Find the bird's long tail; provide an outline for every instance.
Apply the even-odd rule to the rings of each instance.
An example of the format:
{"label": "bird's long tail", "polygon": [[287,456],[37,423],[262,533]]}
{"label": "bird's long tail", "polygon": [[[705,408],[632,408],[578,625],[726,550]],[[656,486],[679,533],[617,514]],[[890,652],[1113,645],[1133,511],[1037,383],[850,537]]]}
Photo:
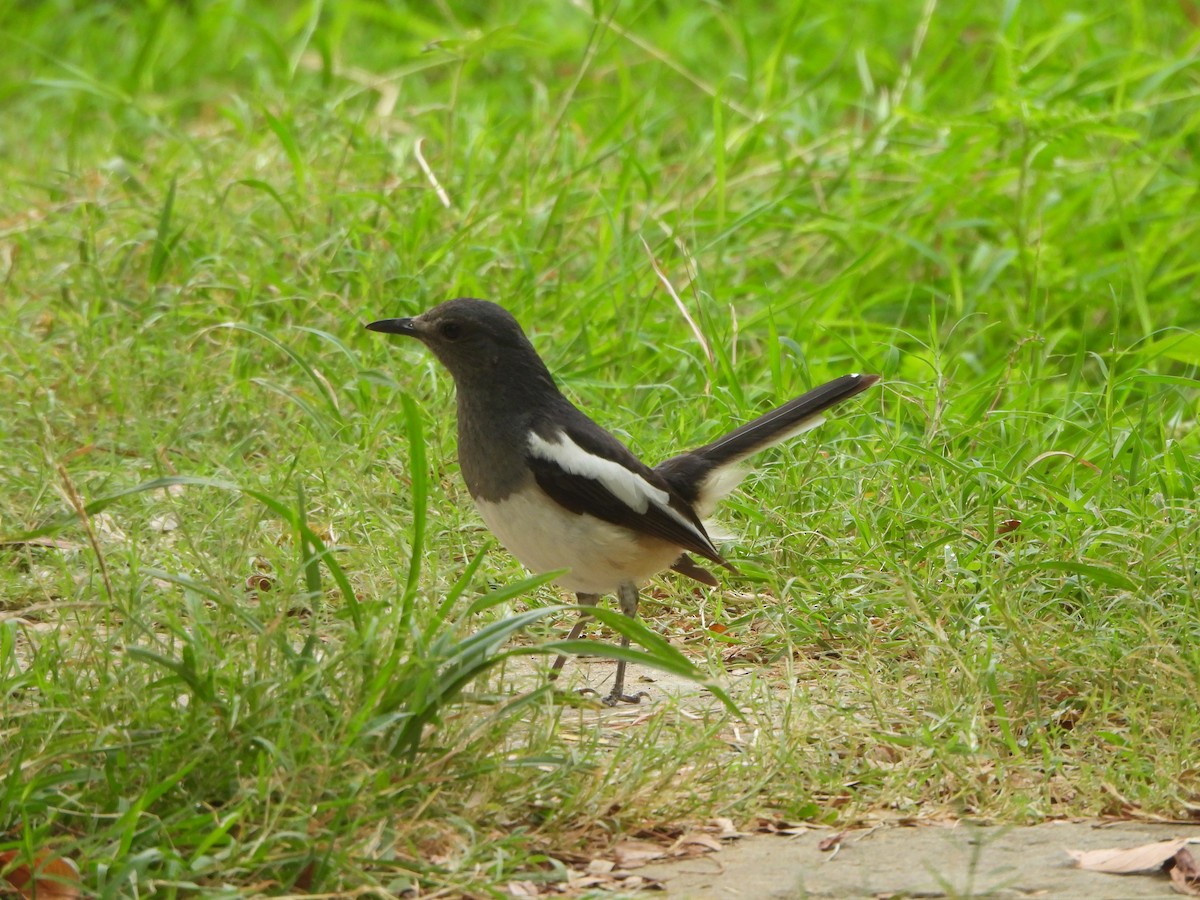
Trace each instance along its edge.
{"label": "bird's long tail", "polygon": [[655,468],[703,517],[710,514],[718,501],[736,487],[743,475],[738,464],[749,456],[822,424],[826,410],[864,391],[880,380],[878,375],[849,374],[824,384],[763,415],[708,444],[665,461]]}

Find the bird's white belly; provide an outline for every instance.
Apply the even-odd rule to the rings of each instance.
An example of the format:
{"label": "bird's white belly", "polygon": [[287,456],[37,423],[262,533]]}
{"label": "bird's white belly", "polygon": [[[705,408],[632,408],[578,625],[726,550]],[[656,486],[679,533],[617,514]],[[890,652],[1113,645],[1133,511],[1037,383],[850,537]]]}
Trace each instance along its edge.
{"label": "bird's white belly", "polygon": [[476,505],[485,523],[506,549],[528,569],[537,574],[560,569],[570,569],[569,573],[556,579],[556,583],[571,591],[600,594],[615,591],[622,582],[640,583],[670,566],[682,552],[680,548],[663,540],[635,533],[630,530],[584,514],[575,514],[557,504],[536,485],[529,485],[500,501],[476,500]]}

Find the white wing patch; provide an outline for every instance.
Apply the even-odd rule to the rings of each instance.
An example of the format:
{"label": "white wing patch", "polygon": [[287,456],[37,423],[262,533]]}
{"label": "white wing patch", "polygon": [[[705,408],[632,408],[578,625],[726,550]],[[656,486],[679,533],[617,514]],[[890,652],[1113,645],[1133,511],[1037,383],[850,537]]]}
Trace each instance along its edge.
{"label": "white wing patch", "polygon": [[529,450],[535,456],[552,463],[565,472],[599,482],[624,504],[639,514],[645,514],[652,503],[686,528],[705,544],[711,546],[711,542],[696,526],[671,505],[668,492],[653,485],[642,476],[617,462],[590,453],[576,443],[564,432],[558,432],[555,443],[548,441],[532,431],[529,436]]}
{"label": "white wing patch", "polygon": [[529,449],[534,456],[553,463],[567,473],[584,477],[600,482],[615,496],[632,509],[643,514],[647,511],[651,502],[662,507],[668,507],[669,499],[667,492],[649,483],[645,478],[614,461],[589,453],[573,441],[567,434],[560,432],[554,444],[532,431],[529,437]]}

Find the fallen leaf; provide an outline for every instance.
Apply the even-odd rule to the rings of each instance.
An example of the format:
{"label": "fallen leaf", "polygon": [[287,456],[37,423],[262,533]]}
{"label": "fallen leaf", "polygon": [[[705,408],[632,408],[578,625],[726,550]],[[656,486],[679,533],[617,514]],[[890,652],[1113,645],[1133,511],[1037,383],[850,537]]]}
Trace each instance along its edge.
{"label": "fallen leaf", "polygon": [[711,820],[711,824],[718,837],[722,839],[738,839],[747,835],[737,829],[732,819],[725,817],[718,817]]}
{"label": "fallen leaf", "polygon": [[631,875],[619,882],[620,886],[622,890],[655,890],[662,891],[666,889],[664,884],[660,881],[642,876],[636,875]]}
{"label": "fallen leaf", "polygon": [[3,889],[3,881],[7,881],[24,900],[76,900],[81,896],[79,871],[75,863],[66,857],[53,856],[47,851],[41,851],[36,855],[32,866],[23,863],[7,868],[18,855],[18,851],[7,851],[0,854],[0,895],[7,895],[7,891]]}
{"label": "fallen leaf", "polygon": [[804,834],[813,829],[811,826],[798,823],[790,823],[784,820],[774,820],[761,817],[755,822],[757,833],[778,834],[793,836]]}
{"label": "fallen leaf", "polygon": [[574,896],[575,891],[599,888],[603,889],[624,891],[633,890],[665,890],[661,881],[619,870],[608,873],[580,874],[568,869],[568,879],[565,885],[561,883],[548,886],[549,890],[556,893],[568,893]]}
{"label": "fallen leaf", "polygon": [[1166,863],[1189,843],[1188,839],[1167,840],[1124,849],[1118,848],[1087,851],[1071,850],[1066,851],[1080,869],[1115,874],[1151,874],[1161,871]]}
{"label": "fallen leaf", "polygon": [[735,647],[728,652],[722,655],[722,660],[728,664],[739,662],[744,662],[754,664],[762,664],[768,661],[769,655],[767,651],[762,648],[747,644]]}
{"label": "fallen leaf", "polygon": [[826,852],[838,848],[840,844],[848,833],[844,831],[824,838],[817,844],[817,849],[822,852]]}
{"label": "fallen leaf", "polygon": [[663,847],[646,841],[624,841],[613,849],[614,860],[619,868],[626,869],[641,867],[653,860],[664,858],[669,854]]}
{"label": "fallen leaf", "polygon": [[[680,847],[697,848],[703,848],[699,852],[719,852],[722,848],[720,840],[712,835],[701,833],[691,833],[680,839],[679,843]],[[685,855],[700,855],[694,851],[688,851]]]}
{"label": "fallen leaf", "polygon": [[1200,896],[1200,867],[1190,852],[1185,848],[1179,850],[1171,860],[1173,864],[1169,872],[1173,889],[1178,893],[1190,896]]}
{"label": "fallen leaf", "polygon": [[306,893],[311,892],[316,872],[316,861],[310,861],[304,867],[297,876],[292,884],[293,889]]}
{"label": "fallen leaf", "polygon": [[262,592],[268,592],[272,590],[274,586],[274,580],[268,575],[257,573],[249,576],[245,582],[245,587],[247,591]]}
{"label": "fallen leaf", "polygon": [[[642,840],[633,840],[625,841],[615,846],[612,851],[612,857],[617,870],[626,870],[639,868],[652,861],[669,858],[692,858],[713,852],[719,852],[722,848],[721,839],[709,833],[698,831],[682,835],[669,846]],[[595,862],[588,864],[588,873],[599,874],[602,868]]]}
{"label": "fallen leaf", "polygon": [[612,879],[606,876],[580,876],[571,878],[566,885],[568,890],[586,890],[607,885],[611,883]]}

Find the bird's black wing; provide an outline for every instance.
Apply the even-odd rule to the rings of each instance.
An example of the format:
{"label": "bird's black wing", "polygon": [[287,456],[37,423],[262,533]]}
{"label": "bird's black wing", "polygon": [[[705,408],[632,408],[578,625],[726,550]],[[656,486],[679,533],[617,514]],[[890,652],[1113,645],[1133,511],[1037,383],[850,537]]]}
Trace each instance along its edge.
{"label": "bird's black wing", "polygon": [[573,416],[558,415],[533,424],[526,459],[539,487],[561,506],[577,514],[588,514],[605,521],[664,540],[732,569],[720,555],[691,506],[674,492],[666,480],[640,461],[619,441],[572,407]]}

